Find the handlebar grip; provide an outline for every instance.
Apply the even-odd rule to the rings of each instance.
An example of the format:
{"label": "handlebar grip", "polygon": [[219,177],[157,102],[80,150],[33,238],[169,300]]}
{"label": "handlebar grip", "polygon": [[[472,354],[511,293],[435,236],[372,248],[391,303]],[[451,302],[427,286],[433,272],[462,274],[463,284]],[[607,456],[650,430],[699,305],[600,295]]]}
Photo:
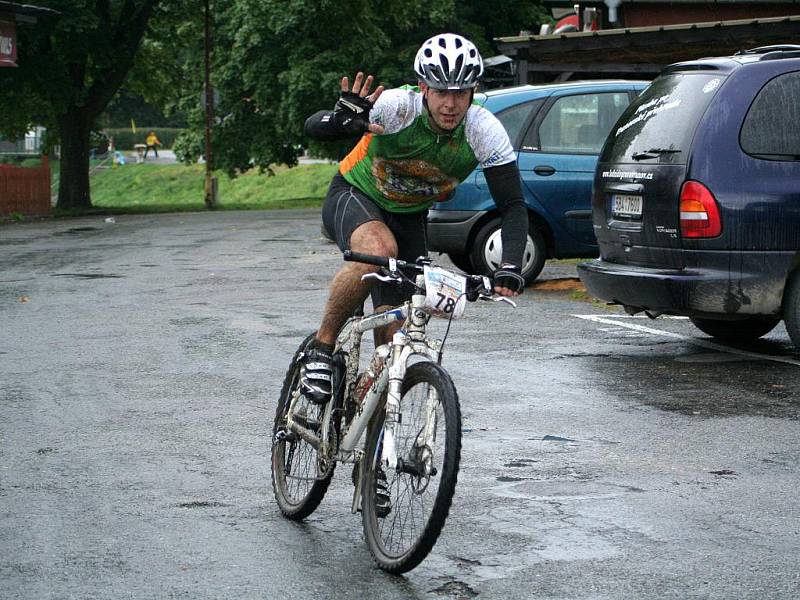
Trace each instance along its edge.
{"label": "handlebar grip", "polygon": [[374,265],[387,268],[389,267],[389,260],[387,257],[383,257],[359,253],[348,250],[343,251],[343,257],[345,261],[358,262]]}

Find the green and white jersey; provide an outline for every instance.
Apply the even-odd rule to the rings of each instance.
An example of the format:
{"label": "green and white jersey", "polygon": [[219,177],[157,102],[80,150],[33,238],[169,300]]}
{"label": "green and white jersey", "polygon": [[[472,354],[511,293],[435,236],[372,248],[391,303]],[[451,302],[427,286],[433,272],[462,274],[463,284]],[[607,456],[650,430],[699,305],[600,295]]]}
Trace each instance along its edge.
{"label": "green and white jersey", "polygon": [[357,145],[340,164],[339,169],[346,180],[357,187],[388,212],[409,213],[424,211],[436,202],[446,200],[458,184],[466,178],[479,163],[484,168],[514,162],[516,157],[507,133],[497,118],[489,110],[474,104],[470,106],[464,119],[453,132],[446,134],[435,133],[429,124],[428,113],[423,104],[423,97],[418,88],[405,87],[384,91],[370,112],[370,121],[386,128],[381,135],[369,133],[363,136]]}

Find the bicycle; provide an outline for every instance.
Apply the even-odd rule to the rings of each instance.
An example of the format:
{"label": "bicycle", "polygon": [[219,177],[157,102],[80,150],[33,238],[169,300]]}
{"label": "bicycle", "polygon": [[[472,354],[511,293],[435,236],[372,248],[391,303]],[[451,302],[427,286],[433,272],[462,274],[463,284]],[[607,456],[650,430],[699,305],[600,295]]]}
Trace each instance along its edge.
{"label": "bicycle", "polygon": [[[332,398],[320,405],[300,393],[300,359],[313,334],[305,339],[294,356],[284,381],[274,421],[272,448],[272,482],[277,503],[285,517],[301,521],[317,508],[328,489],[336,463],[354,463],[352,513],[361,510],[365,540],[380,569],[397,574],[412,570],[428,555],[439,537],[449,511],[456,485],[461,449],[461,414],[456,388],[441,363],[443,347],[453,319],[461,316],[467,300],[483,299],[513,303],[505,297],[492,297],[491,281],[486,277],[463,275],[432,265],[430,260],[419,258],[416,263],[346,251],[343,259],[384,267],[380,273],[368,273],[361,278],[392,282],[411,281],[403,272],[414,272],[416,288],[411,300],[390,310],[366,316],[359,310],[338,332],[333,355]],[[365,370],[359,371],[362,334],[397,321],[405,322],[390,343],[376,347]],[[425,330],[431,316],[443,316],[450,319],[443,340],[429,339]],[[364,448],[357,447],[366,429]]]}

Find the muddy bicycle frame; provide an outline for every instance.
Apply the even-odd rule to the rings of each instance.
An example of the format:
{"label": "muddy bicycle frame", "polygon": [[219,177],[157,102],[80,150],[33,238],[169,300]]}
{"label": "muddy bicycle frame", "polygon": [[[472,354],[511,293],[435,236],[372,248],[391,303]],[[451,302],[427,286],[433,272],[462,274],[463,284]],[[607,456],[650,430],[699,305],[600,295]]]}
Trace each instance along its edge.
{"label": "muddy bicycle frame", "polygon": [[[381,448],[381,465],[388,469],[412,470],[416,475],[431,476],[433,434],[435,430],[436,406],[438,399],[432,387],[428,395],[426,411],[426,425],[415,447],[428,450],[420,472],[397,455],[395,444],[396,427],[400,420],[400,402],[403,380],[412,357],[438,362],[441,355],[442,341],[427,339],[426,327],[431,315],[425,309],[425,295],[418,292],[425,289],[424,274],[416,274],[417,293],[401,306],[369,316],[351,317],[338,333],[334,353],[349,347],[345,358],[344,406],[354,402],[353,391],[359,369],[360,349],[363,333],[399,321],[405,321],[405,327],[394,334],[391,342],[377,347],[374,351],[367,372],[374,378],[364,398],[356,408],[357,413],[339,441],[335,454],[329,455],[331,451],[324,440],[336,440],[336,433],[330,430],[334,426],[333,411],[337,409],[334,399],[329,400],[323,411],[321,437],[294,419],[294,411],[300,396],[299,388],[294,391],[287,415],[287,428],[313,446],[321,457],[334,462],[359,462],[364,454],[357,446],[384,393],[388,390]],[[364,274],[363,279],[395,280],[375,273]]]}

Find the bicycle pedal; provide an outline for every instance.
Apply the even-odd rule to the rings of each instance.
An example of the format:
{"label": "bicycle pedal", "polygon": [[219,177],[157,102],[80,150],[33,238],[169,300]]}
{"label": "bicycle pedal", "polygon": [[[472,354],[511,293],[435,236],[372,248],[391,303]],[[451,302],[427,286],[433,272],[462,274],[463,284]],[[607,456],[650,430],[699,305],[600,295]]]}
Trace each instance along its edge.
{"label": "bicycle pedal", "polygon": [[276,443],[286,441],[291,443],[297,439],[293,432],[285,429],[281,429],[276,432],[274,436],[274,440]]}

